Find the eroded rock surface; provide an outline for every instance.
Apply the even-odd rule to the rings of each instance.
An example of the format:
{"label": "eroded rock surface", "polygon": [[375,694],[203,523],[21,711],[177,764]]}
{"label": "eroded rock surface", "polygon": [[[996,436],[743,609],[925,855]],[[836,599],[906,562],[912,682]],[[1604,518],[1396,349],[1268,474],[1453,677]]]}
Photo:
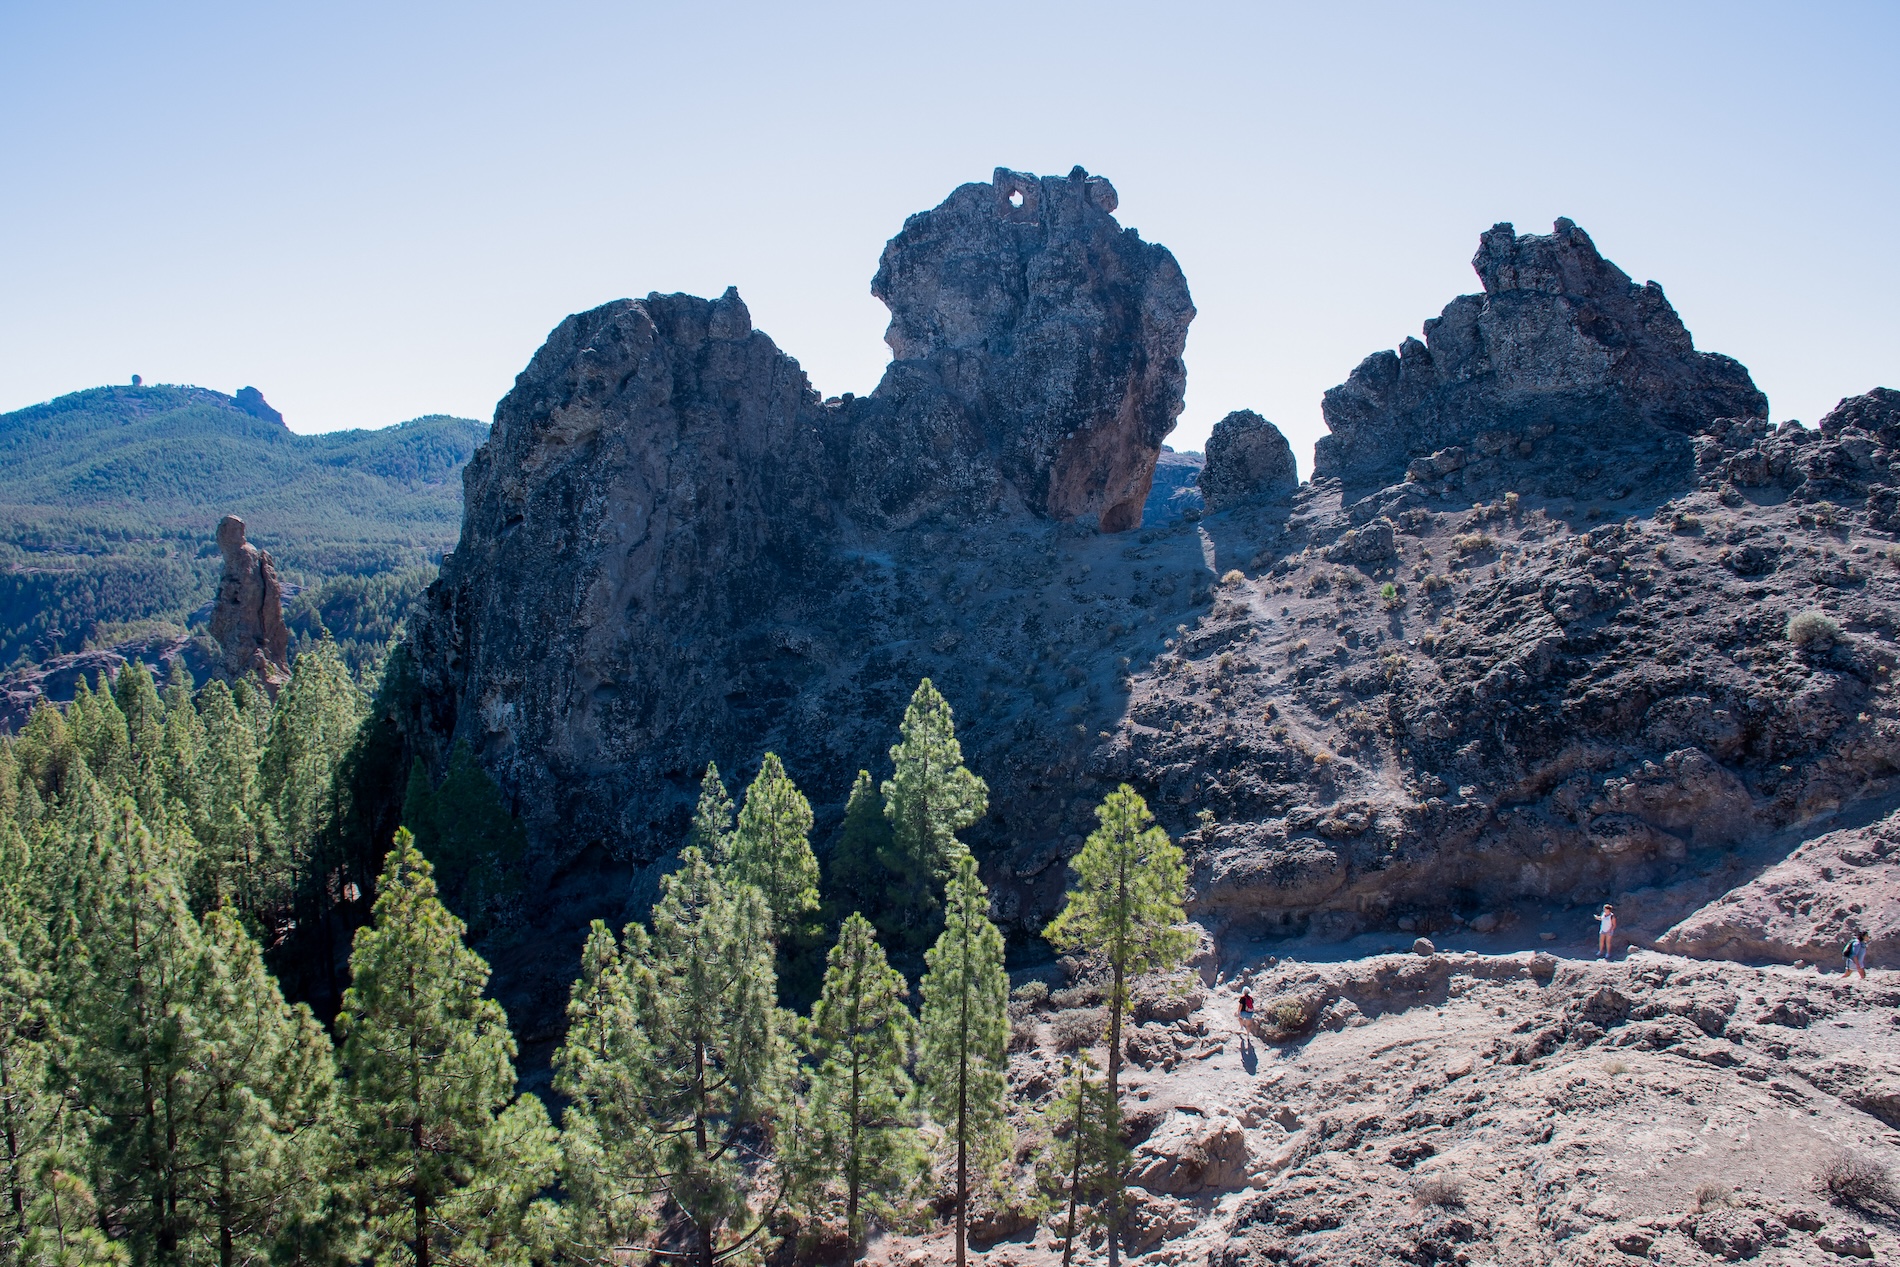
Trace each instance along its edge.
{"label": "eroded rock surface", "polygon": [[217,543],[224,559],[218,594],[210,613],[209,629],[222,651],[221,670],[233,679],[254,673],[273,689],[288,680],[288,630],[284,621],[282,588],[269,554],[246,540],[244,520],[228,514],[218,522]]}
{"label": "eroded rock surface", "polygon": [[1639,286],[1598,252],[1586,233],[1562,218],[1549,236],[1519,235],[1506,223],[1485,232],[1472,262],[1484,292],[1458,297],[1424,327],[1425,337],[1367,357],[1345,383],[1326,393],[1322,410],[1331,432],[1316,446],[1315,475],[1357,485],[1391,484],[1417,459],[1473,442],[1506,463],[1544,446],[1543,475],[1594,484],[1600,478],[1628,489],[1666,479],[1690,458],[1688,437],[1706,431],[1717,419],[1765,419],[1768,405],[1741,365],[1728,357],[1696,351],[1689,333],[1655,281]]}
{"label": "eroded rock surface", "polygon": [[1279,429],[1251,409],[1232,412],[1215,424],[1207,445],[1205,464],[1198,481],[1209,509],[1222,509],[1252,499],[1276,499],[1290,497],[1299,484],[1296,462],[1290,446]]}

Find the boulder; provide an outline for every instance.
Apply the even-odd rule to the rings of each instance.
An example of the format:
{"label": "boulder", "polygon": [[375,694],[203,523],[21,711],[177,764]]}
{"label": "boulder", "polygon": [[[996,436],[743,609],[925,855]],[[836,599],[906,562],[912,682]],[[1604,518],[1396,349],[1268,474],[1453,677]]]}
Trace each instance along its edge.
{"label": "boulder", "polygon": [[1136,1149],[1130,1161],[1129,1182],[1155,1193],[1186,1195],[1208,1190],[1232,1189],[1243,1185],[1249,1156],[1244,1129],[1235,1118],[1224,1116],[1205,1117],[1199,1114],[1175,1111]]}
{"label": "boulder", "polygon": [[1299,486],[1297,467],[1291,447],[1277,427],[1250,409],[1231,412],[1214,426],[1205,451],[1205,463],[1199,475],[1199,486],[1209,510],[1218,510],[1250,500],[1271,500],[1289,497]]}

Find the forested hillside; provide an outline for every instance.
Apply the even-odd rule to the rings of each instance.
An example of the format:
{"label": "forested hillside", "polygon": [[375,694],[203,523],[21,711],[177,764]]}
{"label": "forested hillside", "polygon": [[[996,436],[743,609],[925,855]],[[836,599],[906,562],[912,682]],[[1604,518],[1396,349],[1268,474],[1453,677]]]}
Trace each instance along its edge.
{"label": "forested hillside", "polygon": [[949,707],[926,679],[910,702],[882,785],[862,774],[850,826],[821,869],[808,801],[770,754],[737,803],[711,769],[688,837],[645,922],[589,930],[552,1069],[560,1116],[516,1083],[516,1043],[469,935],[519,939],[520,831],[464,748],[438,786],[416,763],[391,845],[384,820],[393,762],[370,702],[327,642],[303,656],[274,700],[249,684],[158,682],[136,662],[0,743],[0,1264],[628,1263],[649,1249],[702,1264],[783,1247],[781,1259],[856,1257],[871,1229],[951,1223],[959,1263],[976,1210],[1027,1220],[1066,1208],[1066,1235],[1119,1211],[1119,1035],[1138,977],[1183,958],[1181,855],[1127,787],[1108,797],[1052,942],[1103,970],[1078,1041],[1109,1035],[1105,1079],[1077,1072],[1048,1113],[1029,1115],[1007,1080],[1012,1025],[1041,994],[1012,1008],[1003,947],[975,861],[956,835],[985,810],[985,783],[963,765]]}
{"label": "forested hillside", "polygon": [[234,397],[191,386],[100,387],[0,416],[0,667],[151,637],[154,622],[183,628],[215,591],[220,561],[212,533],[221,514],[236,513],[249,525],[251,538],[273,554],[284,577],[303,591],[291,614],[293,630],[308,640],[329,631],[352,663],[372,659],[458,532],[461,501],[460,471],[488,429],[470,420],[434,415],[387,428],[303,436],[292,433],[258,393],[249,389]]}

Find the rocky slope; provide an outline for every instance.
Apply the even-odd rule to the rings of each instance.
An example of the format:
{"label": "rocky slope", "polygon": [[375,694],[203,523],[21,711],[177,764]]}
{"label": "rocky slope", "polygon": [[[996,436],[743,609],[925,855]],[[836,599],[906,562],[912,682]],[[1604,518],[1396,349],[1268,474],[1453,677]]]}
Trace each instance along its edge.
{"label": "rocky slope", "polygon": [[[1888,972],[1864,982],[1783,967],[1754,968],[1638,952],[1615,964],[1583,962],[1542,952],[1386,954],[1330,963],[1275,958],[1239,942],[1206,968],[1215,988],[1155,1003],[1129,1040],[1130,1248],[1147,1264],[1241,1267],[1269,1264],[1548,1264],[1892,1261],[1900,1249],[1900,1208],[1830,1192],[1825,1177],[1843,1158],[1889,1164],[1900,1148],[1900,997]],[[1036,1115],[1061,1085],[1069,1019],[1086,990],[1017,1008],[1011,1073],[1026,1153],[1042,1130]],[[1024,1175],[983,1211],[980,1263],[1024,1267],[1061,1262],[1061,1214],[1034,1219]],[[904,1267],[947,1261],[945,1236],[887,1236],[874,1245],[870,1261]],[[1240,1033],[1233,1008],[1245,987],[1271,1019],[1260,1038]],[[1099,1232],[1080,1246],[1080,1262],[1104,1261]]]}

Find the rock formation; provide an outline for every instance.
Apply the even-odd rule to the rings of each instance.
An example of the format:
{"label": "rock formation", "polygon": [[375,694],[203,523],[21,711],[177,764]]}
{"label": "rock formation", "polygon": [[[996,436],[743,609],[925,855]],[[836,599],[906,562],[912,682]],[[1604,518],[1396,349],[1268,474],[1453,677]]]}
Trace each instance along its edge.
{"label": "rock formation", "polygon": [[[1631,936],[1650,943],[1782,860],[1797,843],[1900,789],[1900,719],[1890,680],[1900,661],[1900,398],[1885,388],[1844,402],[1816,430],[1766,423],[1764,402],[1735,363],[1697,352],[1656,286],[1635,287],[1569,224],[1547,239],[1490,230],[1477,257],[1486,293],[1453,301],[1422,342],[1369,360],[1330,396],[1321,477],[1297,488],[1283,439],[1256,416],[1230,417],[1208,447],[1204,513],[1183,498],[1188,456],[1174,455],[1139,532],[1127,505],[1151,484],[1161,434],[1180,402],[1179,341],[1192,307],[1167,255],[1115,227],[1102,184],[999,174],[910,222],[886,250],[876,286],[892,305],[892,366],[873,396],[820,401],[795,363],[752,325],[738,294],[620,301],[564,321],[500,405],[491,439],[468,468],[463,539],[411,623],[414,681],[396,719],[431,762],[466,738],[529,825],[543,943],[565,964],[588,918],[638,916],[662,857],[678,845],[707,760],[742,782],[770,748],[813,798],[822,850],[858,768],[881,773],[905,698],[928,674],[956,707],[967,760],[991,785],[991,813],[968,832],[1009,933],[1031,954],[1103,791],[1129,781],[1190,853],[1193,911],[1217,941],[1404,931],[1400,944],[1538,928],[1578,904],[1615,899]],[[510,1014],[557,1026],[564,975],[500,965]],[[1790,617],[1811,610],[1837,634],[1791,638]],[[1800,935],[1825,942],[1848,916],[1828,908]]]}
{"label": "rock formation", "polygon": [[1425,338],[1367,357],[1343,384],[1326,393],[1322,409],[1331,433],[1316,446],[1314,475],[1358,486],[1388,484],[1405,476],[1408,464],[1442,450],[1475,444],[1493,456],[1528,457],[1540,443],[1559,451],[1542,457],[1544,469],[1570,477],[1565,467],[1583,466],[1586,483],[1602,471],[1613,484],[1631,487],[1687,467],[1688,440],[1720,420],[1765,419],[1768,404],[1740,364],[1725,356],[1695,351],[1690,335],[1655,281],[1637,287],[1618,267],[1602,258],[1585,232],[1561,218],[1550,236],[1518,236],[1509,223],[1483,233],[1473,264],[1484,293],[1460,296],[1424,327]]}
{"label": "rock formation", "polygon": [[[841,798],[859,766],[876,766],[917,678],[933,674],[992,753],[993,831],[1067,834],[1088,812],[1029,790],[1063,768],[1077,779],[1086,742],[1117,715],[1113,639],[1155,642],[1205,591],[1198,548],[1180,548],[1135,584],[1108,563],[1147,545],[1100,534],[1138,527],[1162,439],[1182,405],[1182,346],[1193,309],[1172,256],[1115,224],[1113,188],[1078,169],[1062,179],[1001,171],[909,221],[885,249],[873,288],[891,306],[893,363],[873,396],[820,401],[796,363],[753,325],[736,290],[712,301],[678,295],[619,301],[563,321],[499,405],[491,438],[467,467],[463,536],[411,625],[419,688],[410,730],[435,761],[466,738],[513,795],[551,873],[587,853],[645,863],[673,849],[707,760],[740,774],[772,746],[821,804]],[[1104,564],[1086,585],[1078,553]]]}
{"label": "rock formation", "polygon": [[1299,485],[1296,463],[1290,445],[1275,426],[1250,409],[1231,412],[1214,426],[1207,445],[1205,463],[1198,481],[1209,510],[1218,510],[1254,498],[1288,498]]}
{"label": "rock formation", "polygon": [[284,420],[281,413],[269,405],[260,391],[253,386],[247,386],[240,389],[232,399],[237,408],[264,421],[282,425]]}
{"label": "rock formation", "polygon": [[288,679],[288,631],[284,621],[282,588],[269,554],[246,541],[244,520],[228,514],[218,522],[217,541],[224,560],[218,593],[209,617],[210,633],[222,650],[221,670],[232,679],[255,673],[273,690]]}

